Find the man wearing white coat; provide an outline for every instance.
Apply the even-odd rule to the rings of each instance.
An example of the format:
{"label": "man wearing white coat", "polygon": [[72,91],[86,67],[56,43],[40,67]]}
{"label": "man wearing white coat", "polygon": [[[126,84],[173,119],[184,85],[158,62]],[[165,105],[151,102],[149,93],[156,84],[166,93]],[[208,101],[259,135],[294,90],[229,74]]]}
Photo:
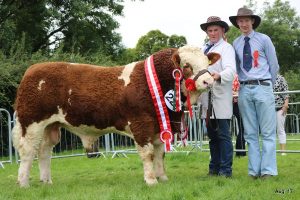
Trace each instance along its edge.
{"label": "man wearing white coat", "polygon": [[232,116],[232,84],[236,70],[235,52],[232,46],[223,39],[229,28],[228,24],[220,19],[220,17],[212,16],[207,19],[207,22],[200,25],[201,29],[207,33],[209,40],[205,45],[203,49],[205,54],[212,52],[220,54],[222,58],[208,68],[215,81],[210,92],[211,96],[210,98],[212,107],[208,112],[207,122],[208,135],[210,139],[209,143],[211,158],[209,166],[209,175],[215,175],[227,177],[232,177],[232,168],[233,148],[230,130],[230,120]]}

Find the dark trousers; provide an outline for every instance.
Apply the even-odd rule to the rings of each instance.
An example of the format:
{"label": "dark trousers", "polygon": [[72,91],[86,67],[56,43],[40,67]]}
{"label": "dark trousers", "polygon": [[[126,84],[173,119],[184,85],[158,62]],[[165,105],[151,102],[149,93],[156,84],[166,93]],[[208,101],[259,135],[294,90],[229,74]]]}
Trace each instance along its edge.
{"label": "dark trousers", "polygon": [[[238,103],[233,103],[233,114],[236,118],[238,123],[238,128],[239,130],[236,139],[236,143],[235,148],[238,150],[244,150],[246,149],[245,145],[244,132],[244,128],[242,120],[239,112]],[[236,155],[237,156],[246,156],[246,152],[238,152],[237,150]]]}
{"label": "dark trousers", "polygon": [[[211,119],[211,123],[207,128],[208,132],[208,136],[210,139],[209,143],[211,158],[209,166],[209,173],[212,174],[217,174],[221,175],[230,176],[232,175],[232,165],[233,151],[232,140],[230,132],[230,120],[228,119]],[[218,128],[215,127],[216,123]]]}

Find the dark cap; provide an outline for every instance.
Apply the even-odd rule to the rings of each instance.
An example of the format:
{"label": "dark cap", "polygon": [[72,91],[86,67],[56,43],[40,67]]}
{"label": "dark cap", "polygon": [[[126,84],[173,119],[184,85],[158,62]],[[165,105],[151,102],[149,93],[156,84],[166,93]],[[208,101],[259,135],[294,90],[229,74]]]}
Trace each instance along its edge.
{"label": "dark cap", "polygon": [[206,31],[208,26],[215,25],[217,25],[223,27],[225,30],[226,33],[229,29],[229,27],[227,23],[221,20],[221,18],[216,16],[210,16],[209,18],[208,16],[207,22],[202,24],[200,24],[201,29],[204,31]]}
{"label": "dark cap", "polygon": [[243,8],[239,8],[236,16],[230,16],[229,19],[231,22],[235,27],[239,28],[239,27],[236,20],[237,20],[237,17],[250,17],[255,19],[253,26],[253,29],[257,28],[259,25],[261,21],[261,18],[258,16],[253,14],[253,11],[245,7],[241,7]]}

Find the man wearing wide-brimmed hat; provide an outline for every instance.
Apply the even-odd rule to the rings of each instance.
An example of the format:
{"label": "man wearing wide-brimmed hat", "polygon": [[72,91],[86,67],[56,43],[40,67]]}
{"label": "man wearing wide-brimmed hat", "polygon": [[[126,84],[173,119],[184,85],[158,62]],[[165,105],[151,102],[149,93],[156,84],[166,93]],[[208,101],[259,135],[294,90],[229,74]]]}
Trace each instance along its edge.
{"label": "man wearing wide-brimmed hat", "polygon": [[[211,108],[211,104],[214,112],[209,111],[207,129],[210,140],[209,144],[211,156],[209,167],[209,175],[216,175],[228,177],[232,177],[232,165],[233,149],[231,137],[229,130],[230,124],[230,120],[232,116],[232,83],[236,69],[235,53],[233,47],[223,39],[224,35],[229,29],[229,25],[218,17],[212,16],[207,19],[207,22],[200,25],[201,29],[207,33],[209,40],[205,45],[203,49],[205,54],[212,52],[220,54],[222,58],[208,68],[215,80],[211,90],[209,99],[211,99],[209,108]],[[216,114],[211,116],[210,116],[212,112]]]}
{"label": "man wearing wide-brimmed hat", "polygon": [[[244,7],[239,9],[236,16],[230,16],[229,19],[234,26],[240,29],[242,35],[234,40],[233,45],[236,53],[237,65],[237,70],[240,82],[240,87],[238,103],[244,126],[244,135],[248,145],[248,174],[253,178],[266,178],[277,175],[276,150],[276,118],[274,98],[272,85],[275,81],[277,72],[279,68],[278,62],[274,46],[270,38],[266,35],[255,31],[261,22],[261,18],[253,13],[250,9]],[[259,134],[262,139],[262,152],[260,149]]]}

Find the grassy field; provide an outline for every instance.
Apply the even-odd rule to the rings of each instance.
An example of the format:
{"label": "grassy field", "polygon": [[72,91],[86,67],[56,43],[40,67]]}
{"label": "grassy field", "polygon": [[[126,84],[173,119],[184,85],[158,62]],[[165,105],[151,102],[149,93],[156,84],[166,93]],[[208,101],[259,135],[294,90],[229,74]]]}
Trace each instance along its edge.
{"label": "grassy field", "polygon": [[[286,156],[277,155],[279,176],[264,180],[253,180],[247,176],[247,157],[238,158],[234,158],[233,167],[233,178],[229,179],[221,177],[211,177],[207,176],[207,171],[209,159],[209,153],[197,151],[187,155],[183,153],[166,154],[166,165],[169,181],[152,187],[146,186],[143,180],[143,175],[142,164],[137,154],[130,154],[127,159],[122,157],[113,159],[107,158],[89,159],[85,157],[77,157],[58,159],[52,159],[52,173],[53,185],[44,185],[39,182],[38,166],[35,160],[31,175],[31,187],[26,189],[20,189],[16,183],[18,164],[6,164],[4,169],[0,169],[0,200],[12,199],[33,200],[37,199],[78,200],[82,199],[111,200],[154,200],[159,199],[170,200],[217,199],[243,200],[254,199],[252,200],[300,199],[300,154],[291,153]],[[288,150],[300,150],[300,141],[288,141]],[[299,138],[299,136],[290,136],[290,138]]]}

